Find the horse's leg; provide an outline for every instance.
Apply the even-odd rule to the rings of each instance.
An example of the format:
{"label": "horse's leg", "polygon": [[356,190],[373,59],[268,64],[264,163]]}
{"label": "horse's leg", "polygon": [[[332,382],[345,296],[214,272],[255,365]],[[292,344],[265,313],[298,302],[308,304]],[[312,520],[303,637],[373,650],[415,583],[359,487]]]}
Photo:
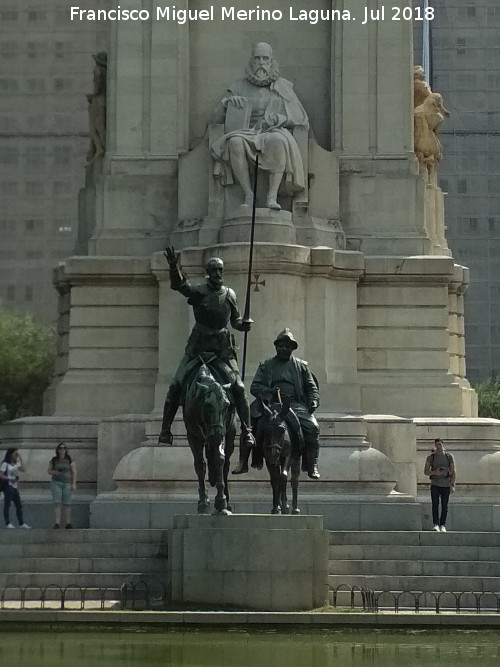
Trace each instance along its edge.
{"label": "horse's leg", "polygon": [[224,474],[225,458],[219,454],[220,451],[218,446],[217,450],[212,450],[213,458],[214,472],[216,480],[215,486],[217,491],[214,503],[214,513],[221,513],[228,514],[227,503],[225,492]]}
{"label": "horse's leg", "polygon": [[292,514],[300,514],[300,510],[298,507],[298,489],[300,473],[301,464],[300,455],[292,458],[291,467],[291,476],[292,498]]}
{"label": "horse's leg", "polygon": [[204,458],[203,446],[203,442],[196,441],[192,438],[188,438],[194,459],[194,468],[198,478],[199,486],[199,498],[197,512],[200,514],[206,513],[209,507],[210,503],[206,492],[205,483],[206,466]]}
{"label": "horse's leg", "polygon": [[233,415],[231,415],[228,422],[225,439],[225,458],[223,470],[224,492],[226,499],[228,512],[232,512],[232,508],[230,504],[229,498],[228,477],[230,465],[230,458],[234,450],[234,441],[236,432]]}
{"label": "horse's leg", "polygon": [[289,468],[289,458],[285,457],[281,466],[280,467],[280,486],[281,510],[282,514],[289,514],[289,507],[287,497],[288,470]]}

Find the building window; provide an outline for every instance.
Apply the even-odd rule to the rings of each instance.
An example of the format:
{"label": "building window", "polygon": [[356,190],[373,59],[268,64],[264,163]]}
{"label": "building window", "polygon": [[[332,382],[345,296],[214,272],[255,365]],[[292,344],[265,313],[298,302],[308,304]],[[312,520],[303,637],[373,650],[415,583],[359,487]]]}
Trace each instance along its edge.
{"label": "building window", "polygon": [[0,14],[0,22],[17,21],[18,19],[18,12],[16,11],[9,10],[5,11],[1,11]]}
{"label": "building window", "polygon": [[54,148],[54,160],[55,164],[62,165],[69,165],[71,158],[71,148],[68,146],[60,146]]}
{"label": "building window", "polygon": [[39,43],[35,42],[28,42],[27,45],[26,52],[28,59],[33,59],[37,58],[39,49]]}
{"label": "building window", "polygon": [[31,78],[26,80],[26,88],[28,92],[33,93],[40,93],[45,91],[45,79],[39,78]]}
{"label": "building window", "polygon": [[15,132],[18,128],[18,121],[16,117],[12,116],[0,116],[0,126],[7,132]]}
{"label": "building window", "polygon": [[71,181],[54,181],[53,186],[53,194],[57,196],[70,194],[71,190]]}
{"label": "building window", "polygon": [[12,182],[2,182],[2,187],[1,194],[3,198],[7,197],[9,198],[16,197],[18,193],[18,184],[17,180]]}
{"label": "building window", "polygon": [[489,194],[499,195],[500,193],[500,177],[493,177],[488,180],[488,190]]}
{"label": "building window", "polygon": [[31,233],[35,231],[38,233],[43,233],[43,219],[25,219],[24,224],[25,222],[25,232]]}
{"label": "building window", "polygon": [[25,288],[25,301],[29,302],[33,301],[33,286],[31,285],[26,285]]}
{"label": "building window", "polygon": [[457,188],[457,192],[461,194],[467,193],[467,180],[465,179],[459,179],[458,182]]}
{"label": "building window", "polygon": [[4,219],[0,220],[0,231],[4,232],[14,232],[15,228],[15,220],[13,219]]}
{"label": "building window", "polygon": [[71,90],[72,86],[72,80],[70,79],[56,78],[54,81],[54,88],[56,92],[68,91]]}
{"label": "building window", "polygon": [[44,183],[41,181],[26,181],[26,194],[29,196],[43,196],[44,192]]}
{"label": "building window", "polygon": [[488,227],[490,231],[493,231],[495,228],[495,219],[493,218],[488,218]]}
{"label": "building window", "polygon": [[15,285],[7,285],[6,296],[7,300],[10,301],[14,301],[15,299],[15,294],[16,290],[15,289]]}
{"label": "building window", "polygon": [[45,148],[38,146],[31,146],[26,149],[25,159],[28,166],[40,166],[44,165],[45,161]]}
{"label": "building window", "polygon": [[16,147],[12,146],[5,146],[0,153],[0,164],[14,165],[17,164],[18,158],[18,151]]}
{"label": "building window", "polygon": [[5,93],[13,93],[18,91],[18,80],[10,78],[2,78],[0,81],[0,92]]}
{"label": "building window", "polygon": [[17,57],[18,46],[16,42],[2,42],[0,45],[0,57],[3,59],[13,59]]}
{"label": "building window", "polygon": [[477,218],[473,217],[472,216],[469,220],[469,226],[471,230],[477,230],[478,226],[478,222]]}
{"label": "building window", "polygon": [[46,18],[46,12],[42,11],[28,11],[28,21],[33,22],[37,22],[44,21]]}

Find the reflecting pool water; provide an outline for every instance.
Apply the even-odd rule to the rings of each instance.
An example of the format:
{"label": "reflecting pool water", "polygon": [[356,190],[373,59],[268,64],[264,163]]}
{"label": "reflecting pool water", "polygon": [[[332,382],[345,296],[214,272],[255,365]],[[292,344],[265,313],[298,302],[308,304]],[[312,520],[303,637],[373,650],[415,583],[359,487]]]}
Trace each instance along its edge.
{"label": "reflecting pool water", "polygon": [[263,631],[221,630],[212,631],[167,629],[162,632],[134,628],[121,631],[61,632],[55,628],[42,632],[0,632],[0,665],[7,667],[130,667],[134,666],[191,667],[429,667],[434,665],[460,667],[480,666],[485,667],[500,667],[500,631],[410,630],[393,631],[368,629]]}

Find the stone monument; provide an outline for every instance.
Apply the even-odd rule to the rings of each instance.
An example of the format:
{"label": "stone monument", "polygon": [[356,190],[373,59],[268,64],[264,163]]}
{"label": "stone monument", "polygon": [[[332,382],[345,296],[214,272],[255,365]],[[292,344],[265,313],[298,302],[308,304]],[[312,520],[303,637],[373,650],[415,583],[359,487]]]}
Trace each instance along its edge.
{"label": "stone monument", "polygon": [[[249,336],[247,384],[279,331],[288,326],[301,343],[301,353],[318,375],[322,401],[316,415],[321,429],[320,480],[301,479],[301,509],[306,513],[323,515],[326,528],[419,529],[428,522],[428,493],[419,496],[424,460],[435,437],[443,437],[456,457],[459,474],[454,509],[462,528],[499,529],[500,422],[477,419],[477,399],[465,376],[463,301],[469,270],[454,263],[444,235],[443,196],[435,178],[422,169],[414,153],[411,22],[322,21],[315,25],[284,20],[265,26],[257,21],[228,23],[218,20],[207,22],[152,21],[148,30],[135,21],[114,24],[108,56],[106,154],[83,194],[80,253],[58,268],[55,279],[60,298],[58,373],[47,396],[45,417],[18,420],[1,428],[4,445],[22,448],[31,477],[25,500],[48,499],[45,476],[46,460],[55,438],[68,441],[86,491],[81,497],[94,527],[172,526],[174,514],[194,511],[196,480],[180,420],[174,422],[174,447],[157,446],[163,401],[193,322],[172,291],[162,249],[167,241],[182,250],[181,263],[191,280],[202,279],[208,258],[221,257],[228,281],[238,294],[245,294],[251,213],[245,167],[251,180],[254,147],[268,140],[254,131],[257,107],[270,132],[283,137],[271,151],[293,147],[294,160],[266,163],[257,197],[254,260],[253,328]],[[266,511],[270,484],[263,471],[230,479],[235,512]],[[231,103],[231,98],[252,98],[253,83],[240,77],[250,53],[253,69],[260,59],[281,64],[278,79],[262,87],[262,105]],[[352,0],[350,10],[362,17],[366,2]],[[295,109],[292,115],[282,114],[280,95]],[[275,9],[288,13],[286,0],[275,0]],[[199,3],[186,0],[185,5],[196,9]],[[271,121],[271,106],[280,107]]]}

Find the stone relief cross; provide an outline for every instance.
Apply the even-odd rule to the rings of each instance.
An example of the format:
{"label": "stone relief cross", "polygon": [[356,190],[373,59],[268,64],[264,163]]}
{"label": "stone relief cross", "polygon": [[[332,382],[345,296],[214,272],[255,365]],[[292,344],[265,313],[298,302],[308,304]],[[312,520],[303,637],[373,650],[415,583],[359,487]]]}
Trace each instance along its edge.
{"label": "stone relief cross", "polygon": [[254,286],[254,292],[259,292],[259,286],[260,286],[264,287],[266,283],[265,279],[259,282],[260,274],[254,274],[254,281],[250,281],[252,282],[250,284]]}

